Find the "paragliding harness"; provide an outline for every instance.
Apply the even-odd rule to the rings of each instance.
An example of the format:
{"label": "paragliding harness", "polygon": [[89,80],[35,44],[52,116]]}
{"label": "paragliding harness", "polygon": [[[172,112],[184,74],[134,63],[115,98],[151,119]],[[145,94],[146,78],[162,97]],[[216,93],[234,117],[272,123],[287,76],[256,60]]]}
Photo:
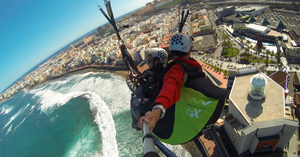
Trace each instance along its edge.
{"label": "paragliding harness", "polygon": [[[161,71],[157,70],[153,68],[153,69],[146,70],[143,74],[144,75],[137,80],[138,86],[142,86],[143,88],[141,100],[141,104],[138,106],[139,110],[143,113],[141,116],[145,115],[146,111],[151,111],[154,102],[156,98],[159,94],[163,84],[163,79],[165,74],[171,67],[177,63],[181,66],[190,77],[196,77],[198,76],[205,77],[205,73],[196,71],[192,68],[192,69],[186,64],[180,61],[172,61]],[[149,99],[145,102],[144,100],[145,98]]]}
{"label": "paragliding harness", "polygon": [[201,135],[203,130],[210,128],[218,119],[222,112],[226,99],[227,95],[228,95],[226,91],[216,86],[209,80],[205,77],[205,73],[200,70],[200,68],[196,68],[188,65],[180,61],[175,60],[168,64],[165,69],[165,73],[173,66],[176,64],[179,64],[187,75],[187,78],[185,78],[181,87],[181,93],[180,100],[167,109],[164,118],[160,119],[156,124],[153,130],[154,135],[161,141],[167,143],[174,145],[186,143],[193,140]]}
{"label": "paragliding harness", "polygon": [[[161,71],[153,68],[153,69],[146,70],[143,74],[143,76],[138,79],[138,83],[140,87],[141,85],[143,88],[141,95],[141,104],[137,106],[141,113],[143,113],[139,116],[141,116],[145,115],[146,112],[151,110],[153,106],[152,106],[155,100],[155,99],[158,95],[162,86],[163,81],[164,71]],[[144,100],[147,99],[146,101]]]}

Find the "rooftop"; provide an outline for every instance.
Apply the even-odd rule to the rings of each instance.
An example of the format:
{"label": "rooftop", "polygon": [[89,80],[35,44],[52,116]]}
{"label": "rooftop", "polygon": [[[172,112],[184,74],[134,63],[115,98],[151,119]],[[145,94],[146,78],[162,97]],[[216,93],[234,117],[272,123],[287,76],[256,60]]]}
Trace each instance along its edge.
{"label": "rooftop", "polygon": [[270,25],[270,23],[267,19],[266,16],[261,22],[261,23],[263,26]]}
{"label": "rooftop", "polygon": [[250,23],[252,23],[257,21],[254,16],[251,16],[248,21]]}
{"label": "rooftop", "polygon": [[285,116],[284,111],[284,89],[279,85],[272,80],[268,76],[264,76],[266,77],[268,83],[265,87],[266,93],[265,97],[261,100],[254,100],[248,95],[251,87],[250,79],[256,74],[252,74],[254,75],[249,75],[236,77],[229,97],[235,106],[245,118],[249,123],[264,121],[282,118]]}
{"label": "rooftop", "polygon": [[250,4],[236,9],[234,10],[237,12],[246,12],[258,10],[263,8],[268,7],[264,5],[260,5]]}
{"label": "rooftop", "polygon": [[286,89],[287,87],[287,81],[286,79],[288,78],[286,78],[288,74],[284,72],[280,71],[278,71],[269,76],[271,79],[272,79],[282,87],[282,88]]}
{"label": "rooftop", "polygon": [[276,24],[276,28],[279,29],[285,29],[286,27],[281,20]]}
{"label": "rooftop", "polygon": [[268,6],[264,5],[260,5],[251,4],[235,9],[235,11],[240,12],[246,12],[258,10],[264,8]]}
{"label": "rooftop", "polygon": [[254,24],[249,24],[247,27],[247,28],[252,29],[263,31],[265,31],[268,27],[258,25]]}
{"label": "rooftop", "polygon": [[273,11],[270,11],[266,13],[264,13],[255,17],[258,21],[262,21],[265,17],[269,22],[271,24],[267,25],[276,28],[276,24],[281,20],[286,27],[286,30],[292,31],[292,29],[295,29],[300,28],[300,15],[295,13],[277,12],[277,11],[273,9]]}
{"label": "rooftop", "polygon": [[240,18],[238,17],[242,17],[243,16],[239,13],[236,13],[235,17]]}
{"label": "rooftop", "polygon": [[203,135],[202,135],[199,137],[203,143],[208,153],[211,157],[217,157],[221,156],[221,154],[219,150],[217,144],[216,146],[216,142],[213,136],[210,131],[205,132]]}

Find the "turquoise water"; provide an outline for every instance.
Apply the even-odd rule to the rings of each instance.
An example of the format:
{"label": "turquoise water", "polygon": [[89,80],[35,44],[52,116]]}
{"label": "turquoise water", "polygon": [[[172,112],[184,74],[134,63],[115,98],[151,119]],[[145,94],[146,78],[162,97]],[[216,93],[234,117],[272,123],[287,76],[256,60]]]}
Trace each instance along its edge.
{"label": "turquoise water", "polygon": [[[250,41],[254,43],[258,43],[256,42],[258,41],[251,38],[244,36],[243,36],[245,39]],[[275,44],[271,43],[262,42],[264,46],[265,45],[268,46],[272,46]]]}
{"label": "turquoise water", "polygon": [[[35,156],[53,157],[62,156],[103,156],[107,157],[128,156],[143,156],[142,133],[131,128],[130,104],[130,92],[123,78],[107,73],[91,73],[79,74],[46,83],[32,90],[24,90],[16,95],[12,98],[0,104],[0,157],[22,156],[26,156],[30,157]],[[166,145],[179,156],[191,156],[179,146],[174,146]],[[161,151],[157,151],[162,155]]]}

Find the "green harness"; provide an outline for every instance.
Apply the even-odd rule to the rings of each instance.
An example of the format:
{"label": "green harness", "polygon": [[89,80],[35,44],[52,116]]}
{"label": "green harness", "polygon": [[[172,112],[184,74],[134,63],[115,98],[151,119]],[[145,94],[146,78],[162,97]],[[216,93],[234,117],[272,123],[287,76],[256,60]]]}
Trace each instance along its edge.
{"label": "green harness", "polygon": [[176,63],[180,65],[188,75],[188,78],[185,79],[181,87],[181,95],[180,100],[173,105],[168,109],[167,109],[165,117],[159,121],[153,131],[154,135],[161,141],[173,145],[185,143],[190,141],[198,137],[202,134],[202,130],[206,129],[215,123],[218,119],[223,109],[226,100],[227,94],[226,90],[221,89],[205,78],[204,73],[199,70],[184,63],[179,61],[174,61],[168,65],[168,69]]}

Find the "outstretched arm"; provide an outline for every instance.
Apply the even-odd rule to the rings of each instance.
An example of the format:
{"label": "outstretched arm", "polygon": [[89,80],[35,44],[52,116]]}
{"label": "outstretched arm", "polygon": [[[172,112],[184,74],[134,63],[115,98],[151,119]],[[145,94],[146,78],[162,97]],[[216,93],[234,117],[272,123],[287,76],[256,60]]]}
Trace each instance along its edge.
{"label": "outstretched arm", "polygon": [[149,126],[149,130],[152,131],[156,124],[158,120],[159,120],[162,113],[162,110],[159,108],[157,108],[152,111],[148,111],[145,115],[145,116],[140,117],[138,124],[138,127],[142,128],[144,120]]}

